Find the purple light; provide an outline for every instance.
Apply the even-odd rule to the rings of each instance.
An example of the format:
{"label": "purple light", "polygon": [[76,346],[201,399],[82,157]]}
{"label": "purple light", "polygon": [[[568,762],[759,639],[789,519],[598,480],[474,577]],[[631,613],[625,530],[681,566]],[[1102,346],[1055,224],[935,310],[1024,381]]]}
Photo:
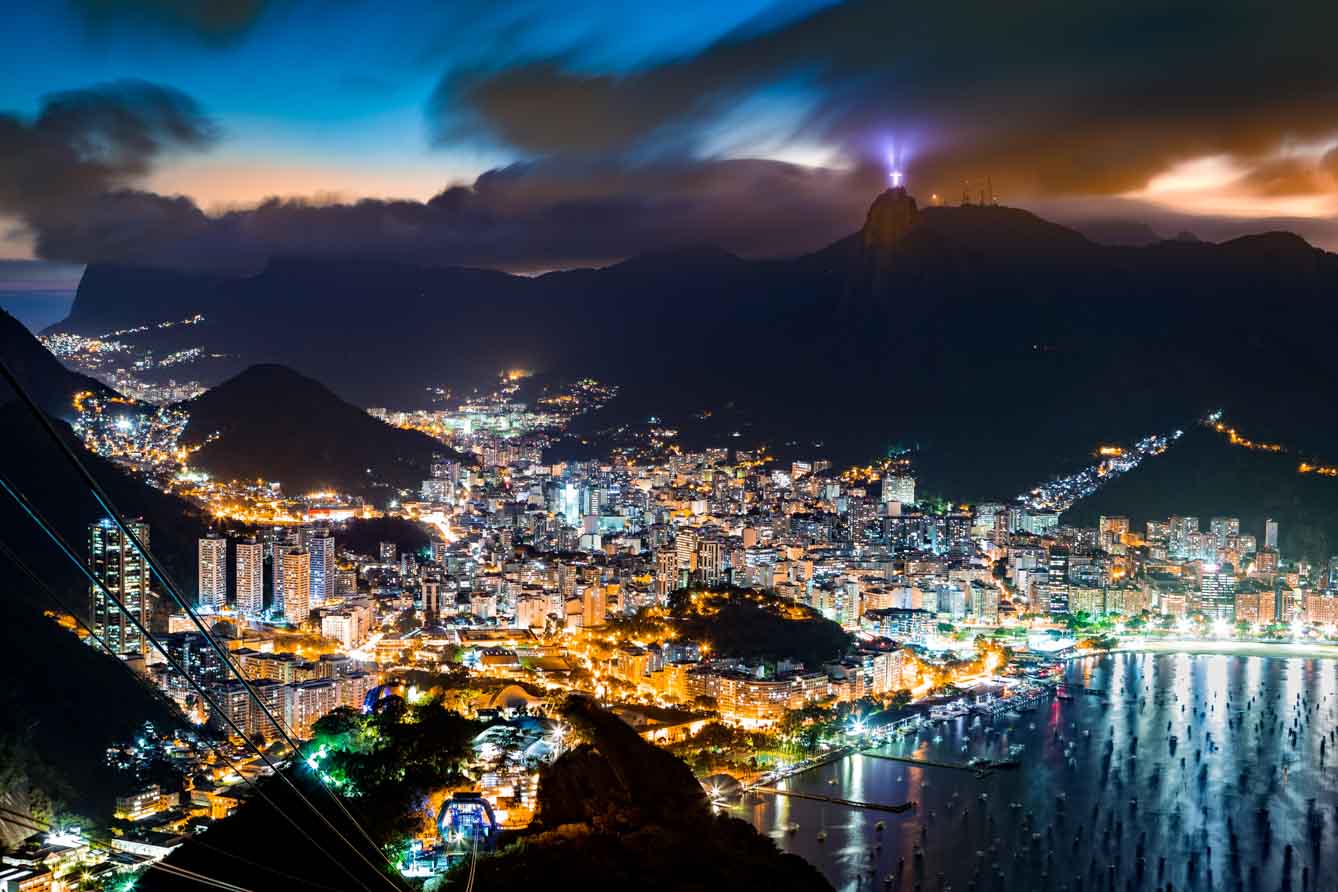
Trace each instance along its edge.
{"label": "purple light", "polygon": [[903,177],[903,173],[899,170],[893,169],[895,170],[890,171],[889,175],[893,188],[900,188]]}

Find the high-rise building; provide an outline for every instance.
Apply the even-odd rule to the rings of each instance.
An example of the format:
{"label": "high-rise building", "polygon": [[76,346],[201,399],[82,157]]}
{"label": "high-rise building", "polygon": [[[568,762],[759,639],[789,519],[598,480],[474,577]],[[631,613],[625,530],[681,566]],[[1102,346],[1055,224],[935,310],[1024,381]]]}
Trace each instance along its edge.
{"label": "high-rise building", "polygon": [[396,543],[385,541],[379,542],[379,554],[380,562],[384,564],[392,564],[396,563],[398,551]]}
{"label": "high-rise building", "polygon": [[198,540],[198,598],[200,607],[216,610],[226,605],[227,597],[227,538],[215,532],[210,532],[207,536]]}
{"label": "high-rise building", "polygon": [[310,554],[311,588],[311,606],[318,606],[335,597],[335,574],[336,570],[335,541],[333,535],[326,528],[317,528],[307,536],[306,546]]}
{"label": "high-rise building", "polygon": [[915,504],[915,478],[908,475],[889,475],[882,478],[881,491],[881,501],[886,503],[894,501],[907,506]]}
{"label": "high-rise building", "polygon": [[1265,523],[1265,537],[1264,548],[1276,550],[1278,546],[1278,522],[1269,517]]}
{"label": "high-rise building", "polygon": [[285,602],[283,556],[288,549],[299,547],[300,539],[297,533],[291,530],[283,529],[275,529],[272,536],[270,552],[271,557],[272,593],[273,597],[272,610],[277,615],[285,612]]}
{"label": "high-rise building", "polygon": [[[118,656],[145,655],[149,646],[131,620],[131,615],[147,628],[152,608],[152,595],[149,569],[143,555],[109,518],[89,526],[88,566],[93,575],[124,606],[124,611],[105,595],[99,586],[90,586],[90,614],[92,630],[105,642],[110,652]],[[142,522],[133,520],[127,525],[145,549],[149,547],[149,527]]]}
{"label": "high-rise building", "polygon": [[1235,621],[1235,598],[1236,580],[1234,570],[1231,564],[1224,564],[1219,567],[1211,564],[1205,566],[1200,578],[1199,610],[1211,620],[1217,620],[1230,623]]}
{"label": "high-rise building", "polygon": [[282,553],[281,560],[284,595],[283,615],[290,624],[300,626],[307,621],[310,611],[311,578],[310,553],[301,547],[290,547]]}
{"label": "high-rise building", "polygon": [[252,616],[259,615],[263,609],[263,545],[254,538],[236,543],[236,607],[241,613]]}
{"label": "high-rise building", "polygon": [[605,624],[606,606],[606,594],[602,585],[594,584],[586,587],[582,601],[582,627],[586,629],[600,627]]}
{"label": "high-rise building", "polygon": [[1047,595],[1047,611],[1054,616],[1069,613],[1069,588],[1068,575],[1070,554],[1066,548],[1055,547],[1050,550],[1048,562],[1048,573],[1046,589]]}
{"label": "high-rise building", "polygon": [[722,582],[724,578],[724,543],[717,539],[713,537],[703,539],[698,543],[697,556],[697,571],[703,584],[710,586]]}

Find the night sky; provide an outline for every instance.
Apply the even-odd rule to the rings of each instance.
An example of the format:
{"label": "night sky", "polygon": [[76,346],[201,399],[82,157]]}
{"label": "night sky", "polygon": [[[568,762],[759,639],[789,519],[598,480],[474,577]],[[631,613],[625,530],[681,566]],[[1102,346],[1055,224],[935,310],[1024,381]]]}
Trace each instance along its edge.
{"label": "night sky", "polygon": [[254,270],[273,254],[362,252],[427,263],[479,265],[526,271],[605,262],[678,242],[713,242],[746,256],[776,256],[811,250],[854,230],[892,165],[904,170],[913,195],[954,202],[989,178],[999,199],[1062,220],[1113,218],[1146,222],[1167,236],[1185,227],[1208,239],[1268,228],[1291,228],[1324,247],[1338,248],[1338,3],[1105,2],[943,3],[679,0],[673,3],[565,2],[200,2],[85,0],[14,5],[0,34],[6,76],[0,82],[0,258],[65,262],[41,277],[27,263],[0,266],[0,287],[73,275],[87,262],[111,261],[230,271]]}

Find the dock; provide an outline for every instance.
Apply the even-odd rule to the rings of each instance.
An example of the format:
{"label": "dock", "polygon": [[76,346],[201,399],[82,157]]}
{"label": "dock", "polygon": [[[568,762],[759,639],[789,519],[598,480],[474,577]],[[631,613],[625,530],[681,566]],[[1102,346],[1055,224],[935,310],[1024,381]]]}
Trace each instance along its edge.
{"label": "dock", "polygon": [[932,767],[966,771],[979,775],[989,773],[977,767],[961,763],[954,763],[877,753],[865,750],[860,750],[858,755],[927,767]]}
{"label": "dock", "polygon": [[748,792],[779,795],[816,801],[856,808],[895,813],[903,813],[915,808],[915,801],[898,804],[872,803],[821,794],[782,789],[775,787],[763,787],[759,786],[750,788]]}

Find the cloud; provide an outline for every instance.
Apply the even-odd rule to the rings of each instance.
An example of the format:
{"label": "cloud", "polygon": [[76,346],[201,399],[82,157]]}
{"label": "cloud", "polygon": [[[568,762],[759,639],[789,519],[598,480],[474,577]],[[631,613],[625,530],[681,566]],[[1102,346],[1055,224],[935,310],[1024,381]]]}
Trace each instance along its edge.
{"label": "cloud", "polygon": [[95,28],[118,23],[151,23],[210,42],[224,42],[233,40],[248,31],[274,3],[263,0],[72,0],[73,7]]}
{"label": "cloud", "polygon": [[825,170],[766,160],[713,160],[648,163],[549,161],[514,165],[484,173],[470,186],[452,186],[427,202],[371,200],[348,203],[271,199],[255,207],[208,216],[187,199],[120,188],[87,198],[76,213],[30,215],[39,257],[76,262],[110,262],[236,272],[257,270],[272,256],[370,256],[420,264],[482,266],[524,272],[612,262],[635,254],[706,242],[748,256],[783,256],[816,249],[856,229],[883,176],[874,168]]}
{"label": "cloud", "polygon": [[681,145],[745,97],[790,82],[806,87],[795,99],[805,110],[802,136],[838,145],[851,157],[879,156],[887,142],[913,133],[918,150],[912,166],[916,181],[947,192],[963,179],[989,176],[1010,195],[1120,194],[1136,191],[1172,164],[1203,156],[1226,155],[1250,165],[1268,162],[1288,143],[1338,141],[1338,69],[1331,61],[1338,5],[1318,5],[1306,15],[1283,16],[1260,4],[1117,2],[1074,3],[1049,0],[1020,9],[988,0],[965,4],[905,5],[866,0],[821,10],[772,30],[724,37],[698,54],[629,73],[606,74],[574,69],[561,56],[499,71],[451,72],[439,84],[429,111],[443,141],[480,131],[524,153],[601,155],[651,152],[667,140]]}
{"label": "cloud", "polygon": [[[191,98],[168,88],[137,81],[125,81],[47,96],[38,115],[28,122],[13,114],[0,114],[0,214],[16,216],[37,237],[38,249],[50,233],[102,226],[117,227],[110,211],[136,211],[141,215],[149,209],[135,205],[174,204],[170,198],[133,202],[108,198],[146,175],[163,156],[175,150],[196,150],[208,147],[216,137],[216,130]],[[58,254],[52,258],[82,262],[81,256]]]}

